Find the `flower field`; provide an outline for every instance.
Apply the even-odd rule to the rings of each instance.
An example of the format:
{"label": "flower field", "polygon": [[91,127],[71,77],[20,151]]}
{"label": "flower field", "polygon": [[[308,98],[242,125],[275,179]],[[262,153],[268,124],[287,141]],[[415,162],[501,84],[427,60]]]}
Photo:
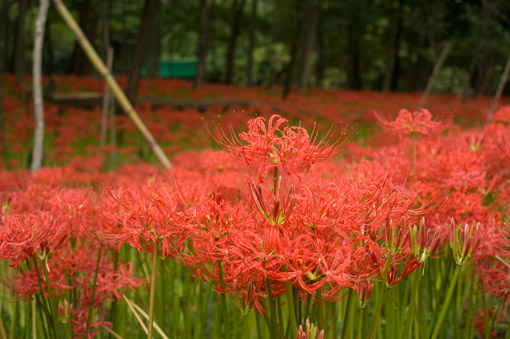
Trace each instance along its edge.
{"label": "flower field", "polygon": [[[510,153],[510,101],[504,99],[492,118],[487,114],[492,98],[479,97],[466,100],[450,95],[434,94],[425,109],[416,110],[421,94],[312,90],[306,95],[291,94],[287,101],[280,100],[280,89],[207,84],[194,93],[190,81],[142,79],[139,96],[201,100],[229,98],[248,102],[242,106],[218,104],[203,108],[156,107],[147,102],[137,107],[141,117],[171,159],[174,169],[162,170],[127,116],[117,114],[106,147],[99,147],[102,109],[67,108],[46,103],[45,167],[32,175],[28,172],[33,129],[33,113],[23,91],[10,76],[5,76],[4,126],[0,180],[0,338],[376,338],[510,338]],[[56,92],[103,91],[104,85],[98,78],[65,76],[59,78]]]}

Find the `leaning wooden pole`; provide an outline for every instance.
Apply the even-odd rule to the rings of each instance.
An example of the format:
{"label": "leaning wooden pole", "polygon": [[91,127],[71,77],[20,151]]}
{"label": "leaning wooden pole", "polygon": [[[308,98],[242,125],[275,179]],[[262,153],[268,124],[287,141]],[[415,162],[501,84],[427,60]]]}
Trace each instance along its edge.
{"label": "leaning wooden pole", "polygon": [[509,75],[510,69],[510,56],[509,56],[499,83],[493,102],[490,108],[489,113],[487,117],[487,122],[490,122],[494,113],[495,112],[502,94]]}
{"label": "leaning wooden pole", "polygon": [[42,164],[44,136],[44,122],[43,99],[41,73],[42,75],[42,56],[43,50],[44,32],[47,15],[49,4],[49,0],[40,0],[38,12],[35,27],[35,32],[33,56],[33,94],[35,117],[34,142],[32,155],[31,168],[31,172],[33,173],[39,170]]}
{"label": "leaning wooden pole", "polygon": [[172,164],[150,132],[139,116],[130,102],[114,78],[96,52],[64,4],[61,0],[52,0],[59,13],[74,34],[78,42],[93,65],[99,73],[105,80],[119,104],[127,115],[131,118],[135,125],[147,142],[156,156],[166,169],[172,169]]}
{"label": "leaning wooden pole", "polygon": [[426,103],[435,83],[435,81],[451,48],[451,43],[449,40],[445,45],[436,63],[432,73],[427,84],[426,88],[418,105],[418,110],[422,108]]}
{"label": "leaning wooden pole", "polygon": [[[100,149],[102,150],[106,143],[106,139],[108,119],[109,115],[111,90],[106,83],[105,85],[105,89],[103,97],[102,112],[101,134],[100,135]],[[107,50],[107,67],[110,73],[112,72],[113,56],[113,49],[110,45]]]}

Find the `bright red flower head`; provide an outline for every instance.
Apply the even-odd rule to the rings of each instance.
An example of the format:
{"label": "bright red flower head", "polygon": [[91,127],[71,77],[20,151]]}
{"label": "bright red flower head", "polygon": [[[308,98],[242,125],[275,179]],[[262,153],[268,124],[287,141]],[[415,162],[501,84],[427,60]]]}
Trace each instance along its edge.
{"label": "bright red flower head", "polygon": [[398,116],[394,121],[390,121],[375,113],[375,116],[384,129],[393,132],[397,132],[401,138],[409,136],[412,133],[419,133],[424,135],[428,135],[445,125],[445,121],[434,121],[430,112],[426,109],[422,109],[418,111],[411,112],[402,108],[399,112]]}
{"label": "bright red flower head", "polygon": [[248,122],[248,132],[243,132],[238,135],[231,129],[227,131],[220,129],[216,129],[212,137],[235,158],[244,162],[250,167],[258,169],[259,179],[262,179],[264,170],[272,168],[283,170],[298,177],[301,172],[307,173],[314,164],[331,158],[343,151],[348,144],[348,135],[341,133],[339,137],[331,130],[320,138],[316,128],[309,134],[306,129],[299,126],[287,126],[288,120],[278,115],[273,115],[266,124],[266,118],[259,117]]}

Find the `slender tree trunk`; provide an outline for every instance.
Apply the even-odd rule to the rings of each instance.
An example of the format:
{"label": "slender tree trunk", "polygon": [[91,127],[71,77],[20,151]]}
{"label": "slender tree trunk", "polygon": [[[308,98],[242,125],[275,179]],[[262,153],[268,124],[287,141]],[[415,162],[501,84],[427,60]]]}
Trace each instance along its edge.
{"label": "slender tree trunk", "polygon": [[402,4],[402,0],[397,1],[397,11],[396,18],[391,19],[389,39],[391,40],[387,47],[386,71],[382,89],[384,93],[388,93],[391,90],[396,90],[398,86],[398,82],[400,67],[400,60],[399,55],[401,35],[403,25]]}
{"label": "slender tree trunk", "polygon": [[300,78],[298,83],[299,89],[302,93],[306,93],[308,87],[310,71],[311,67],[311,59],[314,47],[316,36],[317,29],[317,25],[319,21],[320,12],[322,4],[322,0],[311,0],[309,2],[311,13],[308,23],[308,27],[305,31],[305,34],[303,43],[303,47],[301,55],[301,61],[300,70],[301,68]]}
{"label": "slender tree trunk", "polygon": [[304,24],[304,14],[305,0],[300,0],[297,4],[297,17],[294,37],[291,44],[290,52],[291,58],[289,63],[283,91],[282,96],[283,100],[286,100],[292,89],[296,75],[298,63],[297,63],[300,50],[300,38],[302,34],[302,28]]}
{"label": "slender tree trunk", "polygon": [[111,18],[110,11],[110,0],[102,0],[100,9],[101,13],[102,28],[101,41],[101,56],[103,60],[107,59],[111,43],[110,42],[110,22]]}
{"label": "slender tree trunk", "polygon": [[0,64],[0,68],[6,71],[8,68],[8,64],[10,56],[10,51],[11,23],[9,19],[9,9],[12,2],[0,10],[0,24],[2,25],[1,30],[0,39],[1,37],[3,43],[2,48],[2,54],[0,58],[2,58],[2,64]]}
{"label": "slender tree trunk", "polygon": [[[97,20],[97,16],[95,12],[94,4],[95,0],[82,0],[79,4],[79,24],[85,34],[89,40],[94,45],[96,34]],[[72,60],[71,72],[80,75],[90,75],[91,71],[91,66],[85,54],[77,42],[75,43]]]}
{"label": "slender tree trunk", "polygon": [[360,61],[360,43],[359,30],[357,20],[354,18],[349,20],[348,25],[347,32],[348,60],[348,88],[358,90],[362,88],[361,72]]}
{"label": "slender tree trunk", "polygon": [[126,93],[127,96],[131,102],[136,102],[141,70],[143,65],[145,52],[147,45],[147,41],[149,37],[151,24],[155,15],[155,11],[159,4],[159,0],[145,0],[144,7],[139,27],[134,58],[131,70],[128,77],[128,81]]}
{"label": "slender tree trunk", "polygon": [[205,76],[205,72],[207,51],[207,34],[206,30],[207,26],[207,9],[208,7],[207,0],[200,0],[200,7],[199,30],[199,34],[197,50],[197,64],[195,77],[194,82],[194,90],[200,89],[201,85],[204,80]]}
{"label": "slender tree trunk", "polygon": [[[213,75],[212,79],[215,81],[219,81],[220,77],[217,75],[219,74],[217,62],[218,59],[216,46],[214,45],[215,37],[215,28],[214,21],[215,23],[216,4],[216,0],[211,0],[210,5],[208,11],[208,18],[207,29],[208,33],[207,38],[207,47],[208,55],[212,55],[210,67]],[[207,58],[206,61],[207,64]]]}
{"label": "slender tree trunk", "polygon": [[467,100],[470,95],[470,92],[471,86],[470,86],[472,78],[478,62],[478,54],[476,50],[472,58],[469,66],[468,71],[463,81],[459,95],[459,97],[461,97],[465,100]]}
{"label": "slender tree trunk", "polygon": [[154,78],[158,77],[159,73],[159,62],[161,53],[162,37],[162,32],[161,17],[159,13],[161,2],[158,2],[154,19],[151,31],[152,33],[151,41],[151,45],[149,49],[150,53],[148,63],[147,77]]}
{"label": "slender tree trunk", "polygon": [[[110,111],[111,93],[110,89],[107,83],[105,83],[105,87],[103,99],[103,105],[101,129],[100,140],[100,149],[103,149],[106,143],[106,138],[108,121]],[[112,73],[113,59],[113,48],[110,47],[108,51],[107,58],[107,68],[110,73]]]}
{"label": "slender tree trunk", "polygon": [[317,41],[317,58],[315,78],[315,86],[321,89],[324,85],[324,81],[326,66],[326,54],[325,47],[324,34],[323,21],[321,17],[322,13],[319,16],[317,27],[318,28]]}
{"label": "slender tree trunk", "polygon": [[49,20],[46,21],[46,26],[45,31],[46,29],[45,40],[45,49],[47,53],[47,57],[48,73],[53,74],[55,71],[55,65],[54,52],[52,40],[52,36],[51,25]]}
{"label": "slender tree trunk", "polygon": [[490,108],[489,113],[487,117],[487,122],[491,122],[493,114],[495,112],[502,94],[506,83],[507,81],[510,70],[510,56],[509,56],[502,75],[495,95],[494,100]]}
{"label": "slender tree trunk", "polygon": [[232,83],[234,72],[234,59],[237,42],[240,32],[240,27],[241,17],[242,11],[246,0],[233,0],[232,11],[231,33],[230,35],[227,52],[226,66],[226,70],[225,83],[228,84]]}
{"label": "slender tree trunk", "polygon": [[252,3],[250,19],[249,34],[248,57],[246,72],[246,82],[248,86],[252,86],[253,64],[253,53],[255,46],[256,31],[257,17],[257,0],[252,0]]}
{"label": "slender tree trunk", "polygon": [[26,16],[28,4],[28,0],[19,0],[19,11],[17,28],[15,45],[14,56],[14,74],[16,78],[18,85],[22,84],[23,79],[25,59],[25,28]]}
{"label": "slender tree trunk", "polygon": [[31,172],[33,173],[39,170],[42,165],[44,134],[44,117],[43,104],[42,81],[41,77],[42,69],[42,60],[45,24],[49,5],[49,0],[40,0],[39,5],[38,13],[35,26],[35,32],[33,56],[33,93],[35,116],[36,121],[34,135],[34,143],[32,155]]}
{"label": "slender tree trunk", "polygon": [[0,61],[0,146],[2,154],[2,158],[5,163],[7,153],[5,141],[5,122],[4,115],[3,94],[3,64],[1,59]]}
{"label": "slender tree trunk", "polygon": [[483,77],[480,78],[481,80],[478,87],[477,92],[477,96],[483,95],[487,94],[487,89],[492,79],[493,73],[494,70],[492,65],[488,63],[484,65],[483,69],[485,69],[485,72],[483,73]]}
{"label": "slender tree trunk", "polygon": [[418,109],[421,109],[426,103],[435,83],[435,81],[442,67],[444,62],[450,51],[451,47],[451,43],[449,40],[445,45],[437,61],[433,70],[421,99],[418,105]]}

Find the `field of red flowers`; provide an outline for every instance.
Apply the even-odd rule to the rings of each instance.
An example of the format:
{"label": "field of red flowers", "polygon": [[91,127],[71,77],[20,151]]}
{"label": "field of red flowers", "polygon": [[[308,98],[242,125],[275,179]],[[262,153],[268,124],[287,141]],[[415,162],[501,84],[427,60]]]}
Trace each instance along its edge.
{"label": "field of red flowers", "polygon": [[[451,95],[434,95],[424,110],[415,110],[421,95],[313,90],[306,96],[295,94],[283,102],[278,89],[246,88],[211,84],[194,93],[189,82],[173,80],[142,80],[141,95],[187,99],[233,98],[254,102],[255,106],[238,107],[212,106],[203,110],[139,105],[140,115],[173,162],[174,170],[162,170],[126,116],[115,115],[115,144],[99,149],[100,108],[89,110],[46,105],[45,167],[32,175],[28,171],[33,126],[31,108],[12,78],[5,76],[5,130],[2,136],[3,170],[0,175],[0,273],[0,337],[11,338],[139,338],[510,338],[510,317],[507,300],[510,295],[510,108],[504,105],[486,123],[490,97],[462,100]],[[104,85],[97,79],[66,76],[58,80],[57,92],[102,91]]]}

